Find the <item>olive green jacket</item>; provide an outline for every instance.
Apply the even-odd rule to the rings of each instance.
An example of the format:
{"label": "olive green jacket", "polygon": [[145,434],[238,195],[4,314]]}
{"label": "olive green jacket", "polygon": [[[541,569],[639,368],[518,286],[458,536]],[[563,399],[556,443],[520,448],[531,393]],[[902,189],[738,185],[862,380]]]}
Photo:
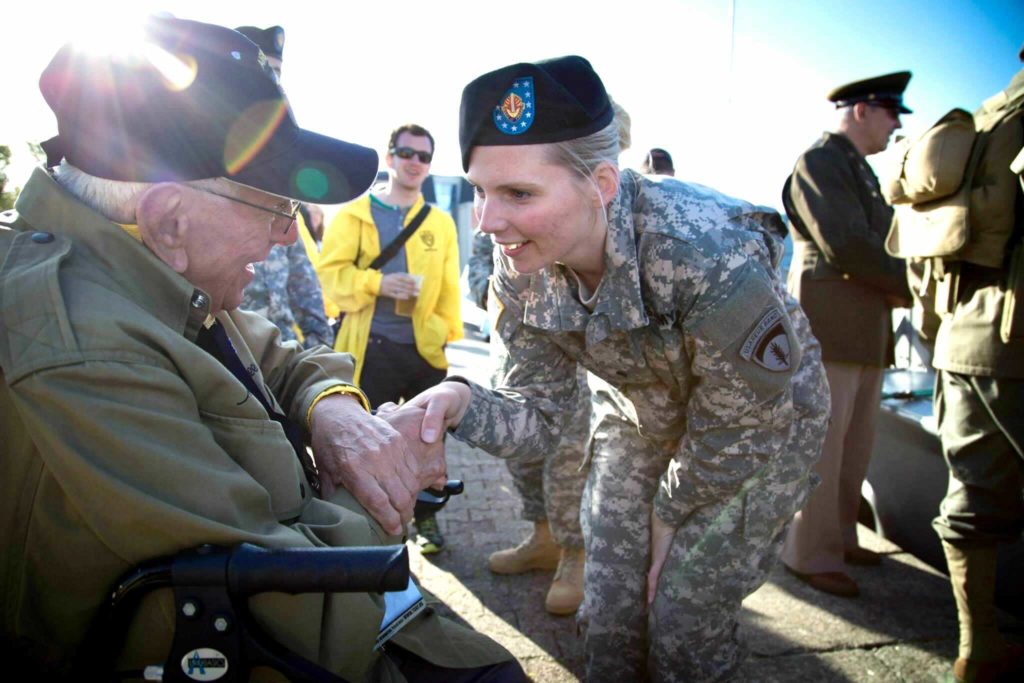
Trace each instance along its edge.
{"label": "olive green jacket", "polygon": [[[332,503],[312,497],[284,431],[234,376],[193,342],[209,311],[209,297],[159,261],[144,245],[76,200],[40,168],[0,227],[0,540],[0,636],[46,668],[66,668],[107,590],[118,575],[139,562],[205,543],[228,545],[249,542],[268,547],[378,545],[399,540],[385,535],[345,492]],[[352,680],[401,680],[393,664],[371,652],[383,613],[381,596],[366,594],[299,595],[267,594],[252,599],[254,614],[288,647]],[[303,351],[295,342],[281,343],[275,326],[253,314],[236,311],[217,315],[255,380],[291,419],[305,428],[307,411],[317,395],[352,378],[351,357],[321,349]],[[395,643],[444,666],[479,666],[511,657],[491,640],[441,619],[429,611],[398,634]],[[126,667],[163,661],[175,614],[168,590],[143,604],[122,659]]]}
{"label": "olive green jacket", "polygon": [[794,244],[794,254],[789,273],[788,286],[807,314],[814,334],[821,343],[823,360],[829,362],[848,362],[885,368],[893,362],[893,333],[888,294],[909,299],[904,262],[888,255],[883,248],[892,218],[892,210],[881,196],[878,181],[862,155],[844,135],[826,132],[821,139],[799,157],[783,191],[783,201],[790,220],[789,228]]}
{"label": "olive green jacket", "polygon": [[[969,375],[1024,379],[1024,264],[1024,200],[1019,185],[1015,207],[1014,232],[1008,244],[1003,266],[999,268],[987,268],[967,263],[958,264],[951,293],[952,305],[944,315],[936,337],[933,365],[939,369]],[[974,115],[976,121],[996,115],[1000,108],[1019,97],[1024,89],[1024,69],[1015,75],[1005,90],[988,99]],[[1010,328],[1010,335],[1004,339],[1000,329]],[[1021,125],[1017,122],[1005,125]]]}

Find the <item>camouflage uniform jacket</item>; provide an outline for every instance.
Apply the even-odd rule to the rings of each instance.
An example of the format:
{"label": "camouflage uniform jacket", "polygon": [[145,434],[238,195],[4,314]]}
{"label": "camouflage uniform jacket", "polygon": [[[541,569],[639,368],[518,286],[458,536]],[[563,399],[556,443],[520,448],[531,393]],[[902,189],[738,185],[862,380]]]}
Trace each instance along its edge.
{"label": "camouflage uniform jacket", "polygon": [[473,399],[454,435],[501,457],[517,457],[554,448],[562,426],[575,405],[577,362],[618,389],[626,400],[621,407],[647,439],[676,449],[653,502],[660,519],[678,528],[696,508],[732,495],[770,465],[803,477],[818,454],[784,452],[783,446],[806,420],[820,422],[830,406],[818,345],[798,304],[787,294],[774,272],[783,248],[770,231],[779,227],[780,218],[776,212],[723,196],[707,188],[667,179],[644,178],[627,169],[623,174],[619,195],[608,208],[609,226],[605,249],[606,269],[591,313],[579,302],[570,272],[557,264],[531,275],[517,275],[503,256],[496,260],[492,290],[503,307],[495,327],[512,359],[501,387],[492,391],[470,383]]}
{"label": "camouflage uniform jacket", "polygon": [[285,340],[296,340],[295,327],[302,331],[304,348],[312,348],[318,345],[333,347],[333,335],[326,317],[319,281],[307,254],[305,244],[299,240],[288,246],[274,246],[264,262],[254,264],[255,272],[254,279],[245,291],[242,307],[264,316],[277,326]]}
{"label": "camouflage uniform jacket", "polygon": [[494,248],[494,242],[489,234],[478,231],[473,234],[472,250],[468,265],[468,283],[472,299],[478,307],[486,310],[490,278],[493,272]]}

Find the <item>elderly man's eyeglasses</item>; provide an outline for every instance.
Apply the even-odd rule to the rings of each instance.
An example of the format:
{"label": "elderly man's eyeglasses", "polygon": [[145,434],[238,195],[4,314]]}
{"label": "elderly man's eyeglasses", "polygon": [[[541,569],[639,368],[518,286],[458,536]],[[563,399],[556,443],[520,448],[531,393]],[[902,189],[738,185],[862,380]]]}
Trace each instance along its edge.
{"label": "elderly man's eyeglasses", "polygon": [[295,220],[300,207],[300,202],[289,199],[284,199],[274,208],[263,206],[232,196],[212,191],[205,188],[193,186],[194,189],[248,206],[273,215],[272,227],[287,234]]}
{"label": "elderly man's eyeglasses", "polygon": [[432,153],[418,150],[408,147],[395,147],[390,150],[390,153],[402,159],[410,159],[414,156],[418,157],[419,161],[425,164],[429,164],[432,159]]}

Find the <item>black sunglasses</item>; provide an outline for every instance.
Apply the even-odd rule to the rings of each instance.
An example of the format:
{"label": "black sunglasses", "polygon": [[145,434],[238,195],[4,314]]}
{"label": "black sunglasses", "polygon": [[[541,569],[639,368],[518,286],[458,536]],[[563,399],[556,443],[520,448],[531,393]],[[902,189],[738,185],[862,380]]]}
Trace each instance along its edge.
{"label": "black sunglasses", "polygon": [[421,151],[408,147],[398,147],[390,149],[390,153],[404,159],[410,159],[414,156],[418,157],[419,161],[425,164],[429,164],[432,159],[432,153],[430,152]]}

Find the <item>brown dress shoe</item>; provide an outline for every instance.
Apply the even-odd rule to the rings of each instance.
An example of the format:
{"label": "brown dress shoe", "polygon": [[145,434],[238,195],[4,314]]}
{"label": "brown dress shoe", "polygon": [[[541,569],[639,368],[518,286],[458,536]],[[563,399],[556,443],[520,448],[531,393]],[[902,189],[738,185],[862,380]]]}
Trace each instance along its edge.
{"label": "brown dress shoe", "polygon": [[859,596],[859,588],[855,580],[843,572],[804,573],[799,572],[783,564],[787,571],[803,582],[820,591],[841,597],[852,598]]}
{"label": "brown dress shoe", "polygon": [[857,546],[853,548],[847,549],[844,553],[844,559],[847,564],[863,566],[876,566],[881,564],[882,558],[881,554],[862,547]]}

